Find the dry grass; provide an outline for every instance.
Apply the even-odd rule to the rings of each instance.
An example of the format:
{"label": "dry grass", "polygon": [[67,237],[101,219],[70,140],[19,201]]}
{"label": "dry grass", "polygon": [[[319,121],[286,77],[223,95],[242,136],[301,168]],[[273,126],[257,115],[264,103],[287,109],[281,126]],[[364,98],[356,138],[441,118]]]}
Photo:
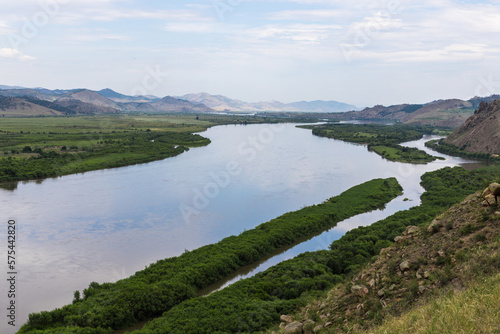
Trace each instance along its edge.
{"label": "dry grass", "polygon": [[364,333],[382,334],[397,333],[426,333],[431,334],[462,333],[467,334],[482,333],[489,334],[500,333],[500,273],[490,278],[481,279],[475,284],[466,290],[455,294],[451,292],[424,306],[418,308],[398,318],[392,319],[388,321],[379,327],[370,330]]}

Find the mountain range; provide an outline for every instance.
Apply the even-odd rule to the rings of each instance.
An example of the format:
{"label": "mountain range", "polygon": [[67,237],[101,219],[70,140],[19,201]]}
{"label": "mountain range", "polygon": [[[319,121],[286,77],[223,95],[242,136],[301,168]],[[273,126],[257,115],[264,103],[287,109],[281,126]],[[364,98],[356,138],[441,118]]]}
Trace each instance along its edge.
{"label": "mountain range", "polygon": [[490,102],[500,98],[500,95],[493,95],[488,97],[475,97],[469,100],[451,99],[433,101],[425,104],[403,104],[388,106],[377,105],[358,111],[352,111],[341,114],[330,115],[329,118],[334,118],[342,120],[384,120],[397,121],[402,123],[440,126],[456,128],[461,125],[472,115],[482,102]]}
{"label": "mountain range", "polygon": [[299,113],[315,113],[315,117],[343,120],[385,120],[413,124],[425,124],[450,127],[460,127],[472,115],[482,102],[491,102],[496,99],[500,98],[500,94],[487,97],[475,97],[469,100],[452,99],[438,100],[423,104],[403,104],[388,106],[378,105],[359,110],[355,106],[335,101],[305,101],[290,103],[285,103],[274,101],[251,103],[229,98],[221,95],[211,95],[207,93],[189,94],[175,97],[167,96],[162,98],[150,95],[144,96],[132,96],[121,94],[108,88],[98,91],[83,89],[63,90],[57,89],[12,87],[0,85],[0,116],[26,116],[80,114],[112,114],[136,112],[147,113],[166,113],[177,112],[210,113],[224,112],[251,113],[280,112],[284,116],[295,116]]}
{"label": "mountain range", "polygon": [[169,112],[193,112],[197,113],[214,112],[252,112],[275,111],[306,112],[343,112],[349,110],[356,110],[355,106],[335,101],[321,101],[286,103],[275,101],[252,103],[236,100],[220,95],[211,95],[207,93],[191,94],[178,97],[169,96],[162,98],[154,96],[130,96],[118,93],[108,88],[98,91],[94,91],[86,89],[62,90],[51,90],[43,88],[25,88],[0,85],[0,96],[9,97],[8,101],[2,98],[3,104],[0,104],[0,111],[7,116],[53,115],[68,114],[94,114],[132,112],[160,113]]}

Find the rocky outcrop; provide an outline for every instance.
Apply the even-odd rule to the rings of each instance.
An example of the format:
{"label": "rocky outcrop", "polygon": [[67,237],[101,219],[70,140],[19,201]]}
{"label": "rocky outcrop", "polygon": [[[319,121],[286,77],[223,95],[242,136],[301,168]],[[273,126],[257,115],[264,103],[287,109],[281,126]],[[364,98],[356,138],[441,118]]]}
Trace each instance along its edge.
{"label": "rocky outcrop", "polygon": [[500,99],[489,103],[481,102],[478,109],[473,116],[467,119],[465,123],[454,131],[444,142],[451,144],[470,153],[487,153],[496,155],[500,154]]}
{"label": "rocky outcrop", "polygon": [[[303,332],[310,327],[314,333],[345,333],[345,328],[354,333],[365,330],[385,317],[399,314],[412,306],[436,295],[447,290],[461,291],[472,277],[476,277],[478,270],[498,270],[498,258],[500,258],[500,242],[496,241],[500,234],[500,213],[494,206],[485,210],[481,191],[469,196],[463,201],[437,217],[427,226],[408,226],[393,246],[382,249],[376,260],[346,282],[329,291],[327,299],[321,299],[305,307],[299,315],[294,316],[295,320],[302,316]],[[493,184],[485,191],[489,195],[500,188],[500,184]],[[316,320],[313,325],[306,326],[306,321]]]}

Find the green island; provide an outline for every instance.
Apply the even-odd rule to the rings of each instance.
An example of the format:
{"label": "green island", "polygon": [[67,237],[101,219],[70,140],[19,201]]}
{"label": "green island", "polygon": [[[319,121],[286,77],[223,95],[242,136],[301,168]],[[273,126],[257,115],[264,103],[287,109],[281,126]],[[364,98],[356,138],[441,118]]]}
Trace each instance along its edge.
{"label": "green island", "polygon": [[[235,236],[228,237],[215,244],[205,246],[173,258],[161,260],[136,273],[132,276],[114,283],[99,284],[93,281],[83,292],[83,297],[79,291],[75,292],[73,304],[47,312],[30,314],[28,321],[18,333],[111,333],[113,329],[119,329],[150,318],[159,316],[166,311],[185,301],[196,297],[197,291],[223,278],[240,267],[257,261],[281,247],[293,244],[307,236],[311,236],[323,231],[352,216],[379,208],[401,194],[402,189],[395,178],[376,179],[354,187],[322,203],[291,212]],[[279,295],[288,299],[295,298],[306,290],[284,286]],[[328,286],[336,280],[326,275],[319,283],[306,280],[308,288]],[[300,305],[292,301],[285,306],[287,310]],[[206,333],[211,332],[211,326],[203,327]],[[318,262],[318,270],[322,271],[322,264]],[[282,302],[277,302],[275,307],[281,307]],[[233,312],[232,307],[229,303],[226,307]],[[283,279],[288,276],[283,272]],[[278,281],[270,285],[275,286]]]}
{"label": "green island", "polygon": [[323,125],[312,125],[300,126],[301,128],[312,129],[314,135],[324,137],[336,139],[359,144],[368,144],[368,150],[375,152],[387,160],[408,163],[428,163],[440,158],[430,155],[423,151],[415,148],[404,147],[398,144],[403,142],[420,139],[426,134],[433,134],[436,128],[428,126],[405,125],[401,124],[390,125],[372,124],[325,124]]}
{"label": "green island", "polygon": [[[250,278],[239,281],[206,297],[193,298],[174,307],[159,317],[146,324],[143,329],[131,333],[135,334],[176,333],[249,333],[270,330],[277,332],[281,314],[295,313],[319,296],[324,296],[328,290],[337,284],[350,282],[351,278],[363,268],[379,254],[380,250],[393,244],[394,238],[402,233],[410,225],[423,226],[431,222],[433,218],[442,213],[454,204],[463,200],[468,195],[484,187],[485,179],[494,179],[500,174],[500,166],[484,168],[470,172],[460,167],[442,169],[422,175],[422,184],[426,191],[422,196],[422,205],[398,212],[391,216],[366,227],[360,227],[348,232],[338,240],[332,243],[329,250],[304,253],[292,259],[283,262]],[[401,309],[407,309],[411,304],[407,299],[400,302]],[[369,316],[379,322],[381,309]],[[342,328],[343,323],[334,324]]]}

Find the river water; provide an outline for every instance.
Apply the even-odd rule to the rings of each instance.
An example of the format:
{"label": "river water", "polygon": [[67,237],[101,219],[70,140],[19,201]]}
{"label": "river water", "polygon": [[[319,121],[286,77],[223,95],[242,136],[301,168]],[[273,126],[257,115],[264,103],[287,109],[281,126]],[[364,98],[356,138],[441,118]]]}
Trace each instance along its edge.
{"label": "river water", "polygon": [[[355,185],[375,178],[396,177],[404,188],[404,194],[388,204],[386,208],[351,218],[327,232],[252,266],[244,268],[227,281],[216,284],[203,292],[208,293],[237,279],[251,275],[276,263],[305,251],[325,249],[348,230],[361,225],[368,225],[393,213],[419,204],[419,197],[423,190],[419,184],[421,174],[448,166],[464,165],[470,168],[477,166],[468,161],[433,152],[431,154],[447,158],[424,165],[414,165],[387,161],[367,150],[366,146],[313,136],[310,130],[296,128],[294,124],[232,125],[214,127],[201,134],[213,141],[209,146],[193,149],[177,157],[145,164],[73,175],[35,182],[20,182],[0,190],[1,219],[4,223],[2,252],[7,258],[7,221],[14,218],[17,228],[16,327],[8,326],[6,316],[1,316],[0,333],[13,334],[27,319],[29,313],[52,309],[72,302],[73,291],[85,289],[90,282],[112,282],[126,277],[160,259],[180,255],[186,250],[191,250],[252,228],[284,213],[321,202]],[[6,315],[9,302],[7,276],[0,285],[0,305]],[[405,145],[423,148],[423,144],[432,136]]]}

